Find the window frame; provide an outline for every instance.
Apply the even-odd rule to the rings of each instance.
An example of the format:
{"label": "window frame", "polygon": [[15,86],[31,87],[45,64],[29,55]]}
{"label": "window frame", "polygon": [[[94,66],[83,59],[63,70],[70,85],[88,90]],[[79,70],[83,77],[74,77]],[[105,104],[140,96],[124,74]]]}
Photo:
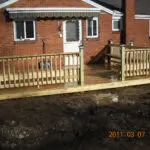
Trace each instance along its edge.
{"label": "window frame", "polygon": [[[28,20],[22,21],[24,25],[24,38],[20,39],[17,38],[16,24],[17,21],[19,21],[19,20],[15,20],[13,21],[14,27],[14,40],[17,41],[21,41],[32,40],[30,41],[36,40],[36,29],[35,20]],[[33,23],[33,33],[34,37],[32,38],[27,38],[26,27],[26,22],[28,21],[32,21]]]}
{"label": "window frame", "polygon": [[150,38],[150,19],[149,21],[149,40]]}
{"label": "window frame", "polygon": [[[112,18],[112,31],[115,32],[120,32],[122,28],[122,18],[118,17],[116,18]],[[120,23],[120,28],[116,29],[115,27],[114,29],[114,23],[115,21],[119,21]]]}
{"label": "window frame", "polygon": [[[90,20],[92,20],[92,35],[88,35],[88,21],[89,19],[86,20],[86,32],[87,38],[98,38],[99,36],[99,22],[97,21],[99,21],[98,17],[94,17]],[[97,28],[96,27],[97,32],[96,35],[93,35],[93,20],[96,20],[96,24]]]}

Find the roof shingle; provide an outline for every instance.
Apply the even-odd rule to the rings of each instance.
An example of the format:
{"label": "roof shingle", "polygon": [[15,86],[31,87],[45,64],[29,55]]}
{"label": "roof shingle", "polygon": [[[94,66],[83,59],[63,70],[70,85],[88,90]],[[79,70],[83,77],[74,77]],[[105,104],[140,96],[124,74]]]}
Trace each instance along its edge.
{"label": "roof shingle", "polygon": [[[123,11],[124,7],[123,4],[123,0],[91,0],[93,1],[104,6],[113,10],[116,10]],[[146,15],[150,15],[150,0],[135,0],[135,13],[138,14]]]}
{"label": "roof shingle", "polygon": [[8,1],[9,0],[0,0],[0,4],[1,4]]}

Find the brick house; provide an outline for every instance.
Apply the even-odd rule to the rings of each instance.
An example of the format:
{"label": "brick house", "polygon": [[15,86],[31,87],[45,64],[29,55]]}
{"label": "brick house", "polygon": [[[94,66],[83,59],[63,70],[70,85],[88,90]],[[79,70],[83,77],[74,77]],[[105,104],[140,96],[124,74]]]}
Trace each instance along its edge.
{"label": "brick house", "polygon": [[0,34],[0,56],[25,55],[36,54],[51,53],[75,52],[79,51],[79,45],[83,45],[84,49],[85,63],[87,63],[102,50],[103,50],[110,40],[117,44],[123,43],[128,45],[132,40],[136,46],[150,46],[149,33],[149,26],[150,12],[148,8],[149,4],[148,0],[125,0],[125,2],[121,0],[57,0],[53,1],[49,0],[0,0],[0,25],[1,29]]}

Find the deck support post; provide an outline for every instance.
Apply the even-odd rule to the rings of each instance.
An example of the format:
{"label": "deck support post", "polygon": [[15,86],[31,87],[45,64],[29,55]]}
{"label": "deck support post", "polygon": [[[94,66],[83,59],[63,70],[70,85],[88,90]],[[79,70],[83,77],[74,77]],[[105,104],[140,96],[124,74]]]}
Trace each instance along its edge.
{"label": "deck support post", "polygon": [[113,65],[113,62],[111,61],[112,59],[111,60],[111,55],[115,54],[113,52],[113,46],[114,45],[110,44],[109,53],[110,54],[109,58],[108,62],[109,60],[110,67],[114,66]]}
{"label": "deck support post", "polygon": [[84,84],[84,52],[83,45],[81,45],[79,46],[80,54],[80,78],[79,76],[80,80],[79,78],[80,81],[79,82],[82,87]]}
{"label": "deck support post", "polygon": [[111,51],[111,44],[108,44],[106,48],[106,52],[105,63],[106,63],[110,66],[111,66],[110,61],[111,63],[110,59],[111,60],[110,56],[107,56],[107,54],[112,54],[110,53]]}
{"label": "deck support post", "polygon": [[125,45],[121,45],[120,49],[121,57],[121,80],[124,81],[125,79]]}

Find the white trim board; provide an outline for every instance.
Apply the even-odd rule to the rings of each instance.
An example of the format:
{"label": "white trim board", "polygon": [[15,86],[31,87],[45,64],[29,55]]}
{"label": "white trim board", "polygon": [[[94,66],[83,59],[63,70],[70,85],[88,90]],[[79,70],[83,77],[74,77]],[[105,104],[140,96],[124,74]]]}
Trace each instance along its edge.
{"label": "white trim board", "polygon": [[14,3],[20,0],[10,0],[1,4],[0,5],[0,9]]}
{"label": "white trim board", "polygon": [[97,8],[99,8],[99,9],[104,11],[110,14],[113,14],[113,11],[112,10],[105,7],[90,0],[81,0]]}
{"label": "white trim board", "polygon": [[113,17],[121,17],[125,15],[121,12],[117,11],[113,11]]}
{"label": "white trim board", "polygon": [[101,11],[97,8],[84,8],[68,7],[64,7],[60,8],[56,7],[45,7],[43,8],[39,7],[35,8],[31,8],[27,7],[29,8],[7,8],[6,10],[11,13],[21,13],[19,12],[23,13],[27,13],[32,12],[30,13],[35,12],[99,12]]}
{"label": "white trim board", "polygon": [[148,19],[149,20],[150,19],[150,15],[135,15],[135,19]]}

